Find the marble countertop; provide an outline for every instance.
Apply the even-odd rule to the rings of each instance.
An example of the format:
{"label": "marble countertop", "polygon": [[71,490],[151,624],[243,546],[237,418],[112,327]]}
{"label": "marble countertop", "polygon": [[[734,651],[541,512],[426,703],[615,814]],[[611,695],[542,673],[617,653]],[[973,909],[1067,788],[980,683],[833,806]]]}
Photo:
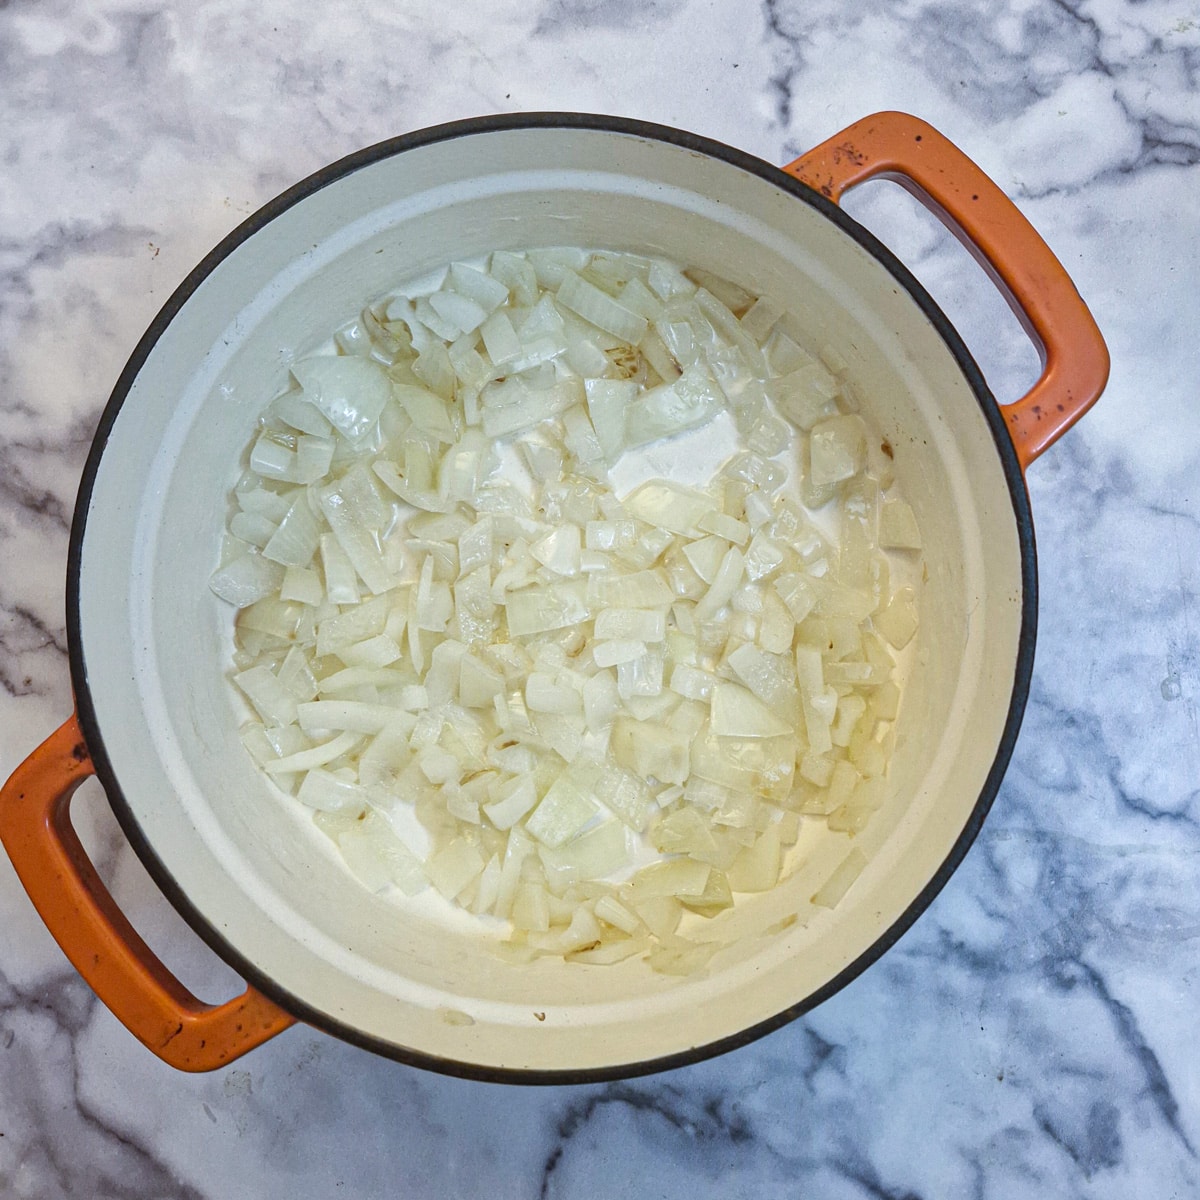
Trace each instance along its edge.
{"label": "marble countertop", "polygon": [[[689,1068],[622,1083],[539,1089],[469,1083],[401,1066],[300,1027],[219,1073],[176,1074],[140,1047],[79,980],[37,918],[5,857],[0,873],[0,1195],[145,1200],[239,1197],[709,1197],[936,1198],[1192,1196],[1200,1193],[1200,728],[1200,511],[1200,9],[1195,0],[873,0],[568,0],[379,4],[6,0],[0,15],[0,778],[72,711],[63,616],[65,560],[76,486],[99,413],[136,340],[185,273],[246,214],[323,163],[396,133],[479,113],[552,109],[618,113],[691,129],[781,164],[873,110],[896,107],[928,119],[972,155],[1017,202],[1068,267],[1108,339],[1114,370],[1101,404],[1029,470],[1041,570],[1040,628],[1031,698],[1011,766],[981,836],[934,905],[881,961],[811,1015],[741,1050]],[[1031,350],[981,274],[926,215],[874,184],[848,206],[896,249],[953,317],[1002,400],[1015,399],[1036,369]],[[233,979],[155,891],[93,782],[77,804],[85,840],[123,906],[191,987],[233,991]]]}

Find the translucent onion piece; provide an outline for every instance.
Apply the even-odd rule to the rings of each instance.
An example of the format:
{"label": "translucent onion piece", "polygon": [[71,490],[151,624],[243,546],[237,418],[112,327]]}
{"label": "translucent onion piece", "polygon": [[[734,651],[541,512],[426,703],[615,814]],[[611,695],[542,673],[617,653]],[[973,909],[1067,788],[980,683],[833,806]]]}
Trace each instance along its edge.
{"label": "translucent onion piece", "polygon": [[663,481],[649,481],[636,489],[624,500],[624,507],[629,514],[659,528],[681,535],[693,535],[696,531],[696,523],[711,507],[711,497],[704,492]]}
{"label": "translucent onion piece", "polygon": [[764,738],[790,734],[789,724],[774,713],[772,709],[747,689],[731,683],[718,683],[713,691],[711,699],[712,710],[711,727],[714,734],[740,738]]}
{"label": "translucent onion piece", "polygon": [[345,555],[369,590],[377,594],[387,591],[398,582],[384,559],[375,535],[370,529],[356,520],[344,493],[340,488],[332,487],[320,492],[321,511]]}
{"label": "translucent onion piece", "polygon": [[263,557],[288,567],[306,567],[311,561],[319,545],[320,529],[306,494],[301,491],[263,549]]}
{"label": "translucent onion piece", "polygon": [[220,598],[240,608],[245,607],[278,591],[283,581],[284,573],[282,567],[268,560],[254,550],[248,550],[218,570],[210,577],[210,588]]}
{"label": "translucent onion piece", "polygon": [[571,776],[569,769],[557,778],[526,822],[525,826],[528,832],[546,847],[557,848],[576,837],[596,819],[598,812],[595,802],[582,790]]}
{"label": "translucent onion piece", "polygon": [[642,446],[707,424],[724,407],[724,397],[720,389],[702,368],[692,365],[676,381],[646,391],[627,413],[626,426],[626,443],[628,447]]}
{"label": "translucent onion piece", "polygon": [[614,462],[626,447],[626,415],[638,392],[638,385],[631,380],[587,379],[585,385],[588,410],[603,453],[610,463]]}
{"label": "translucent onion piece", "polygon": [[572,271],[566,270],[563,274],[557,293],[558,302],[590,323],[630,344],[636,345],[645,334],[647,327],[646,319],[623,306],[598,288],[582,279]]}
{"label": "translucent onion piece", "polygon": [[328,764],[350,753],[361,741],[360,735],[347,731],[328,741],[306,750],[301,750],[264,765],[263,769],[269,774],[278,775],[289,772],[306,771]]}
{"label": "translucent onion piece", "polygon": [[268,412],[284,421],[299,432],[325,438],[331,433],[332,425],[322,414],[306,395],[296,392],[285,392],[275,399],[269,407]]}
{"label": "translucent onion piece", "polygon": [[391,383],[381,366],[372,360],[345,356],[318,356],[297,361],[290,368],[306,397],[343,435],[353,440],[363,437],[377,421],[391,394]]}
{"label": "translucent onion piece", "polygon": [[448,273],[448,283],[458,293],[472,300],[489,314],[509,299],[509,288],[497,278],[464,263],[452,263]]}
{"label": "translucent onion piece", "polygon": [[234,681],[250,701],[264,722],[269,725],[287,726],[296,720],[298,705],[295,697],[266,666],[255,666],[234,676]]}
{"label": "translucent onion piece", "polygon": [[885,501],[880,512],[879,543],[883,549],[920,550],[922,545],[919,528],[911,507],[904,499],[892,498]]}
{"label": "translucent onion piece", "polygon": [[820,487],[841,482],[854,476],[863,466],[866,453],[865,427],[861,418],[854,414],[827,418],[814,426],[810,438],[810,478],[813,486]]}

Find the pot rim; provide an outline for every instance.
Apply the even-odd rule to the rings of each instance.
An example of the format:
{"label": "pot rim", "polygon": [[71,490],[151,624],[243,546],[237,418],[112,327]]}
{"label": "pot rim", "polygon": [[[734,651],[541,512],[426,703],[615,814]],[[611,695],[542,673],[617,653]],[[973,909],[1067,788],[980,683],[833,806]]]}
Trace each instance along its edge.
{"label": "pot rim", "polygon": [[[961,336],[919,281],[883,243],[835,204],[773,164],[713,138],[638,119],[587,113],[544,111],[483,116],[435,125],[380,141],[326,165],[266,203],[223,238],[185,277],[148,326],[119,376],[99,420],[81,477],[70,533],[66,586],[66,617],[69,665],[79,723],[98,776],[118,823],[157,887],[203,941],[244,979],[298,1019],[337,1038],[390,1059],[448,1075],[488,1082],[555,1085],[622,1080],[690,1065],[747,1045],[804,1015],[847,986],[897,942],[945,886],[975,840],[996,797],[1016,743],[1031,683],[1037,622],[1036,548],[1029,498],[1019,460],[999,406]],[[227,941],[198,910],[158,856],[125,797],[105,749],[89,685],[80,625],[80,566],[93,489],[110,432],[136,378],[160,337],[196,290],[224,259],[280,214],[330,184],[379,161],[443,141],[479,135],[535,129],[574,129],[629,135],[678,147],[722,161],[765,180],[821,213],[874,257],[909,295],[937,331],[969,384],[995,443],[1013,507],[1021,559],[1022,610],[1012,692],[997,752],[969,817],[945,859],[923,889],[866,950],[818,990],[770,1017],[728,1036],[664,1056],[608,1067],[548,1069],[488,1067],[430,1054],[363,1033],[319,1011],[279,985]]]}

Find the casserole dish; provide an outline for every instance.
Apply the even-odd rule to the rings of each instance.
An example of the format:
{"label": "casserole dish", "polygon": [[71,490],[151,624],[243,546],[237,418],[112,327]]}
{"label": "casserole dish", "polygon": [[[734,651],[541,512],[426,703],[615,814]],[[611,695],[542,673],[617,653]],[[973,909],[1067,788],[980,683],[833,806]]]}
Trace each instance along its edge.
{"label": "casserole dish", "polygon": [[[71,960],[110,1009],[154,1052],[183,1070],[218,1068],[298,1020],[402,1061],[482,1079],[531,1082],[595,1080],[659,1070],[732,1048],[783,1024],[834,993],[892,945],[938,892],[965,854],[996,793],[1016,737],[1033,667],[1037,568],[1024,469],[1101,394],[1109,361],[1100,334],[1060,263],[1000,190],[945,138],[915,117],[886,112],[864,119],[784,169],[681,131],[613,118],[558,114],[481,119],[423,131],[361,151],[296,185],[232,232],[184,281],[140,342],[105,408],[83,476],[71,537],[67,615],[76,713],[16,771],[0,795],[0,835],[31,898]],[[377,296],[448,261],[544,244],[651,252],[722,275],[798,314],[813,345],[832,345],[893,454],[897,476],[922,528],[926,574],[919,598],[921,625],[897,729],[890,798],[857,841],[871,860],[835,910],[813,908],[811,896],[845,851],[845,836],[828,834],[803,844],[797,869],[770,892],[740,900],[721,930],[728,943],[704,973],[682,979],[656,975],[638,958],[607,967],[501,961],[476,921],[450,912],[417,912],[360,888],[306,814],[277,795],[240,745],[238,706],[224,674],[233,633],[229,610],[209,593],[228,493],[262,405],[281,388],[289,363]],[[1044,371],[1026,397],[1001,410],[951,323],[904,267],[836,204],[846,188],[879,174],[899,180],[928,204],[986,265],[1043,353]],[[173,978],[113,904],[70,827],[69,796],[88,773],[98,774],[123,829],[158,885],[200,935],[249,982],[246,993],[220,1005],[203,1005]]]}

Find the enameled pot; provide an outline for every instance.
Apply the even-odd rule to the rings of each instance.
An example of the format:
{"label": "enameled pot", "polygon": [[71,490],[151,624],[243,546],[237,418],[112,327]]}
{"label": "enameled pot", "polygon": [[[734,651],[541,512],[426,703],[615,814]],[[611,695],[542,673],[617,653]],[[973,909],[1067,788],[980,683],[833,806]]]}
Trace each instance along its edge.
{"label": "enameled pot", "polygon": [[[614,1078],[678,1065],[743,1044],[825,1000],[894,944],[960,863],[994,798],[1016,737],[1032,670],[1036,615],[1035,545],[1023,470],[1101,394],[1109,366],[1102,338],[1060,263],[1001,191],[935,129],[902,113],[869,116],[783,170],[721,144],[671,129],[607,117],[554,114],[497,117],[443,126],[379,144],[328,167],[280,196],[236,229],[187,278],[142,338],[105,408],[83,476],[71,539],[66,606],[76,713],[16,771],[0,795],[0,834],[30,896],[67,955],[105,1003],[156,1055],[185,1070],[217,1068],[298,1020],[404,1062],[480,1078],[538,1082]],[[721,274],[801,315],[813,346],[833,345],[872,420],[893,448],[896,472],[922,527],[927,575],[919,596],[921,625],[897,731],[890,799],[858,840],[871,860],[836,909],[814,909],[810,897],[847,849],[845,836],[814,827],[801,839],[798,869],[770,893],[744,897],[721,921],[729,945],[696,977],[657,976],[638,958],[607,967],[501,961],[471,919],[417,912],[361,889],[305,813],[273,791],[240,745],[238,705],[226,678],[232,623],[206,582],[217,561],[227,497],[260,408],[283,384],[289,362],[378,296],[451,260],[541,245],[579,245],[652,252]],[[925,201],[989,268],[1043,354],[1044,372],[1025,398],[1001,410],[948,319],[891,253],[837,207],[845,189],[878,174],[895,178]],[[193,998],[137,936],[101,884],[69,824],[69,796],[89,773],[99,776],[122,828],[158,885],[201,936],[249,982],[245,994],[214,1007]]]}

